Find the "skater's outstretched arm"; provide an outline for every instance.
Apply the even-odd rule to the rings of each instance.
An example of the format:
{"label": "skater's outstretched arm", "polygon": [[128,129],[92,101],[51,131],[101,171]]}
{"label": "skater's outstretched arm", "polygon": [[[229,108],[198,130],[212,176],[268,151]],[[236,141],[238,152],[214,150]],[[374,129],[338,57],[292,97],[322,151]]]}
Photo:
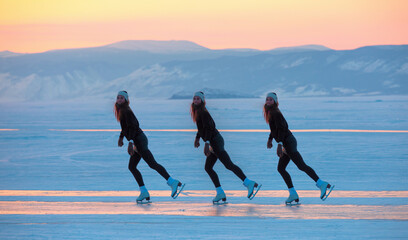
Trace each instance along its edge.
{"label": "skater's outstretched arm", "polygon": [[194,142],[194,147],[197,148],[200,146],[199,140],[200,142],[200,138],[198,134],[198,132]]}
{"label": "skater's outstretched arm", "polygon": [[282,113],[280,111],[273,114],[276,127],[277,131],[276,132],[275,140],[278,139],[280,140],[276,142],[282,141],[286,137],[290,134],[289,133],[288,125]]}
{"label": "skater's outstretched arm", "polygon": [[212,139],[215,135],[216,131],[216,128],[215,123],[210,114],[208,111],[203,111],[202,114],[201,118],[203,129],[204,130],[203,133],[204,136],[200,136],[204,139],[202,140],[208,141]]}
{"label": "skater's outstretched arm", "polygon": [[118,146],[121,147],[124,145],[123,142],[123,136],[121,135],[118,140]]}
{"label": "skater's outstretched arm", "polygon": [[125,131],[127,132],[128,140],[132,139],[138,135],[141,131],[139,123],[136,117],[133,112],[130,108],[123,110],[123,114],[124,116],[126,129]]}
{"label": "skater's outstretched arm", "polygon": [[271,118],[269,121],[269,125],[271,132],[270,132],[267,144],[267,148],[270,149],[274,146],[273,145],[272,142],[275,137],[276,127],[275,123]]}
{"label": "skater's outstretched arm", "polygon": [[272,140],[270,137],[267,142],[267,148],[270,149],[273,147]]}

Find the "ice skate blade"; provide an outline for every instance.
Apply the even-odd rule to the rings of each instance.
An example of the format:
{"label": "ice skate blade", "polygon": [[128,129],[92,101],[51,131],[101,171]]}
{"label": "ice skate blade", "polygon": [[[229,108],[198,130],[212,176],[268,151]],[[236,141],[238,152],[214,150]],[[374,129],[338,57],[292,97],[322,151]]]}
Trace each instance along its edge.
{"label": "ice skate blade", "polygon": [[141,200],[138,201],[137,199],[136,202],[138,205],[140,204],[143,205],[144,204],[148,204],[153,203],[149,200],[144,200],[146,199],[139,201]]}
{"label": "ice skate blade", "polygon": [[285,205],[288,206],[298,206],[302,204],[299,202],[294,202],[296,203],[290,202],[292,203],[286,203],[285,201]]}
{"label": "ice skate blade", "polygon": [[255,197],[262,186],[262,184],[259,184],[257,188],[256,187],[256,191],[252,193],[253,194],[249,196],[251,197],[247,197],[251,200]]}
{"label": "ice skate blade", "polygon": [[225,201],[220,202],[220,201],[217,202],[213,201],[213,205],[225,205],[229,203]]}
{"label": "ice skate blade", "polygon": [[180,188],[176,193],[174,196],[171,197],[174,199],[176,199],[182,191],[184,189],[185,185],[186,184],[182,184]]}
{"label": "ice skate blade", "polygon": [[321,201],[325,201],[329,196],[333,189],[335,185],[331,185],[330,189],[329,187],[329,192],[324,195],[321,199],[323,200]]}

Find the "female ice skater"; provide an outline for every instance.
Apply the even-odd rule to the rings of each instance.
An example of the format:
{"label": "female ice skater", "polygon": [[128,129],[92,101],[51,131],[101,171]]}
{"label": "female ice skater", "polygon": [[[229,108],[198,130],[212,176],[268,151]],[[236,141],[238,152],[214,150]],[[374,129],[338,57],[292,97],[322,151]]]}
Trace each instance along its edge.
{"label": "female ice skater", "polygon": [[140,188],[140,194],[136,201],[139,203],[150,203],[150,196],[148,191],[145,186],[141,173],[137,168],[137,166],[142,157],[149,166],[149,167],[157,171],[161,176],[167,180],[167,184],[172,188],[171,196],[175,199],[180,193],[184,187],[185,184],[181,184],[181,182],[171,177],[163,166],[157,163],[152,154],[148,148],[148,140],[146,136],[139,126],[139,123],[129,105],[129,99],[127,91],[120,91],[117,96],[117,99],[115,105],[115,117],[120,124],[122,130],[119,137],[118,144],[119,148],[123,146],[123,138],[125,137],[129,141],[128,152],[131,155],[128,167],[136,180]]}
{"label": "female ice skater", "polygon": [[[278,107],[279,104],[276,93],[271,92],[267,94],[266,101],[264,107],[264,117],[267,123],[269,123],[271,133],[267,142],[267,147],[268,149],[272,148],[272,140],[274,139],[279,143],[277,149],[277,155],[279,156],[278,171],[283,178],[289,190],[289,196],[285,202],[288,205],[292,205],[293,201],[297,204],[299,204],[299,197],[294,187],[290,176],[286,169],[287,165],[291,159],[301,171],[303,171],[316,182],[316,185],[321,191],[320,199],[324,200],[328,197],[334,186],[332,186],[328,183],[320,179],[312,168],[306,165],[302,157],[297,149],[297,141],[289,129],[286,121]],[[328,188],[330,192],[326,192]]]}
{"label": "female ice skater", "polygon": [[247,198],[253,199],[262,185],[248,179],[240,168],[232,162],[228,154],[224,148],[224,140],[223,138],[216,128],[215,123],[212,118],[206,107],[205,97],[203,92],[196,92],[193,98],[193,102],[191,105],[191,116],[194,122],[196,123],[198,131],[195,140],[194,145],[197,149],[200,145],[200,136],[205,141],[204,152],[206,156],[205,170],[210,177],[216,189],[216,195],[212,202],[215,204],[226,204],[226,195],[222,188],[217,174],[213,168],[218,158],[222,162],[227,169],[231,171],[243,181],[243,185],[247,187],[248,191]]}

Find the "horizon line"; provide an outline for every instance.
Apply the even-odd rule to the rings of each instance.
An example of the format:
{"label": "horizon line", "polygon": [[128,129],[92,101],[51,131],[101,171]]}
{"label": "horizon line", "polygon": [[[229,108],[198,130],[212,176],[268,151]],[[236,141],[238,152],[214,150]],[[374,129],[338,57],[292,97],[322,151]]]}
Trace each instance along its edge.
{"label": "horizon line", "polygon": [[[6,49],[1,51],[0,52],[7,52],[19,54],[35,54],[44,53],[52,51],[67,50],[75,50],[80,49],[95,48],[106,47],[106,46],[122,42],[131,41],[145,41],[166,42],[170,42],[174,41],[175,42],[180,41],[189,42],[205,48],[209,50],[243,50],[247,49],[252,50],[263,52],[276,50],[288,48],[294,48],[308,46],[319,46],[327,48],[327,50],[315,50],[318,51],[328,51],[332,50],[337,51],[343,51],[354,50],[365,47],[384,46],[401,46],[408,45],[408,43],[404,44],[384,44],[366,45],[362,45],[358,47],[352,48],[337,49],[325,46],[325,45],[316,43],[312,44],[306,44],[287,46],[288,45],[265,49],[261,49],[249,47],[235,48],[237,47],[225,48],[210,48],[200,44],[194,41],[188,40],[176,40],[172,39],[166,40],[139,39],[138,39],[130,39],[126,40],[122,40],[111,42],[101,45],[88,46],[80,47],[71,47],[63,48],[49,49],[44,51],[22,52],[17,52]],[[130,50],[132,49],[127,49]]]}

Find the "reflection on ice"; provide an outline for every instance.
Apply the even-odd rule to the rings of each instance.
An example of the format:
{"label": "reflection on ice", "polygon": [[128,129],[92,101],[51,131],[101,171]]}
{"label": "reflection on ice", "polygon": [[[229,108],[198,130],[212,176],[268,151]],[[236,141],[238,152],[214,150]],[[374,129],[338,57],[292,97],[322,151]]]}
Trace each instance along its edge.
{"label": "reflection on ice", "polygon": [[285,219],[370,219],[397,220],[408,220],[408,205],[389,206],[373,205],[326,205],[320,204],[302,205],[295,207],[287,207],[283,205],[250,204],[246,203],[215,206],[209,203],[183,202],[171,201],[173,202],[156,202],[149,205],[138,205],[134,203],[114,202],[49,202],[27,201],[0,201],[0,214],[34,214],[38,215],[55,214],[120,214],[143,215],[165,215],[188,216],[214,216],[237,217],[261,217]]}

